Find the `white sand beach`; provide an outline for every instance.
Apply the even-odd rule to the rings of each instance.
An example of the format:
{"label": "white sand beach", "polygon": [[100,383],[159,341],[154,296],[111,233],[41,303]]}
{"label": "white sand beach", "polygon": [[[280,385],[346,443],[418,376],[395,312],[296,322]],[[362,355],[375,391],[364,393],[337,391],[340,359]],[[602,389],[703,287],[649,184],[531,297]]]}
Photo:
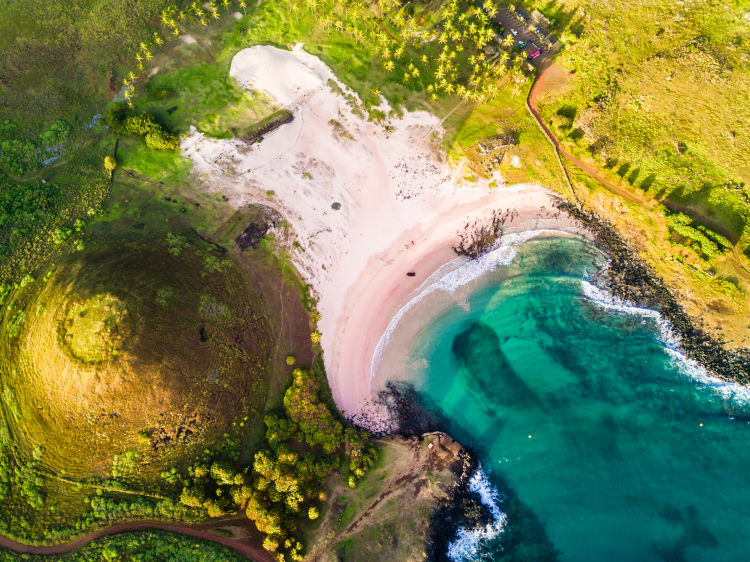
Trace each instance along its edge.
{"label": "white sand beach", "polygon": [[[370,371],[374,350],[392,318],[428,276],[456,256],[451,248],[466,223],[487,217],[494,209],[519,211],[512,224],[514,230],[542,228],[577,230],[571,219],[555,215],[550,194],[539,185],[504,185],[499,177],[493,178],[499,187],[491,188],[486,180],[466,183],[437,147],[443,132],[438,118],[426,112],[404,112],[403,117],[389,118],[390,132],[356,112],[357,96],[345,87],[321,61],[298,46],[291,52],[268,46],[256,46],[240,51],[232,61],[230,73],[245,88],[265,92],[279,107],[293,110],[294,120],[267,135],[260,144],[249,145],[237,139],[220,140],[207,138],[195,131],[180,145],[208,189],[222,192],[237,208],[256,202],[272,207],[288,221],[293,236],[280,237],[304,279],[310,284],[317,299],[326,369],[336,404],[350,416],[370,398]],[[389,110],[384,100],[381,109]]]}

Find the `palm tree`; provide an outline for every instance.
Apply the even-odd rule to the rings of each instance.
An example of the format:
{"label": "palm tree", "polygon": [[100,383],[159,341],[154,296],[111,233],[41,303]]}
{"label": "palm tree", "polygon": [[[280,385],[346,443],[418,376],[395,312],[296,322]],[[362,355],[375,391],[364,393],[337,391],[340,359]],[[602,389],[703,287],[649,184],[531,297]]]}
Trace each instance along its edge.
{"label": "palm tree", "polygon": [[244,0],[240,0],[238,4],[241,9],[243,10],[243,14],[247,15],[246,14],[246,7],[247,5],[245,1]]}
{"label": "palm tree", "polygon": [[383,66],[384,66],[385,70],[389,71],[389,72],[393,70],[395,65],[394,65],[393,61],[389,60],[385,62]]}

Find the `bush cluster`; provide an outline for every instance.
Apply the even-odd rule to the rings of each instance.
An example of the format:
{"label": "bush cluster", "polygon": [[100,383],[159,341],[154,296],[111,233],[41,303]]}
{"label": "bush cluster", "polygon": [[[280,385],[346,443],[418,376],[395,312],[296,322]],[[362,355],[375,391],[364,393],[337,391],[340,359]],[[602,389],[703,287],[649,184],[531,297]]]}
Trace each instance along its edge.
{"label": "bush cluster", "polygon": [[376,453],[365,432],[346,426],[336,413],[320,399],[321,384],[312,372],[295,368],[292,383],[285,393],[283,414],[265,416],[266,433],[264,446],[256,453],[251,467],[237,469],[236,459],[197,463],[189,468],[190,478],[182,490],[180,500],[186,506],[206,509],[211,516],[218,516],[235,509],[244,509],[248,517],[264,535],[264,548],[275,554],[278,560],[302,560],[303,543],[296,533],[299,520],[316,520],[320,514],[320,503],[325,497],[323,490],[324,481],[346,463],[349,486],[354,487],[374,462]]}
{"label": "bush cluster", "polygon": [[146,112],[131,114],[125,105],[117,104],[107,118],[107,123],[111,126],[114,133],[119,136],[140,136],[149,148],[155,150],[173,150],[179,147],[178,137],[169,131],[162,125],[156,121],[152,115]]}
{"label": "bush cluster", "polygon": [[732,245],[726,238],[708,228],[703,225],[694,225],[694,221],[688,216],[682,213],[669,211],[665,209],[664,214],[669,228],[690,242],[685,245],[707,260],[711,260],[720,255],[724,254]]}
{"label": "bush cluster", "polygon": [[4,499],[10,495],[11,489],[15,490],[32,509],[41,509],[46,501],[43,489],[44,480],[38,471],[41,449],[35,450],[34,459],[29,461],[22,461],[21,457],[17,455],[7,427],[3,424],[0,428],[0,500]]}

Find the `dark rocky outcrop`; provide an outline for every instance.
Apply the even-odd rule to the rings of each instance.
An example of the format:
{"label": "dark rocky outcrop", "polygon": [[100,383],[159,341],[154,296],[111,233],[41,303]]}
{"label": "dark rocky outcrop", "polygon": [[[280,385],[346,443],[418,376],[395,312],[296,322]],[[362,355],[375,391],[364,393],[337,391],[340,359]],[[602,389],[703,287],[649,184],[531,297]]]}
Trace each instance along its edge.
{"label": "dark rocky outcrop", "polygon": [[666,283],[645,263],[640,259],[611,223],[586,210],[566,201],[559,200],[556,206],[585,225],[594,236],[598,247],[607,254],[610,260],[609,267],[602,271],[596,282],[618,298],[641,306],[659,310],[681,340],[681,346],[688,357],[698,362],[719,378],[744,384],[750,384],[750,349],[730,350],[725,347],[723,341],[709,334],[690,318]]}

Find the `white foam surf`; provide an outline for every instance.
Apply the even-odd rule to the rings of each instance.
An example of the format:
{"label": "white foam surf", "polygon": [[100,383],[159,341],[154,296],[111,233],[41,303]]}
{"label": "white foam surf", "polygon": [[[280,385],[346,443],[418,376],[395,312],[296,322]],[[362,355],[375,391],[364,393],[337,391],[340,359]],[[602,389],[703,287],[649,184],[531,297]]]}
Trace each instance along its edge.
{"label": "white foam surf", "polygon": [[447,552],[449,558],[455,562],[481,559],[480,550],[483,543],[500,535],[503,531],[507,522],[507,515],[501,510],[502,500],[498,491],[491,483],[480,465],[469,482],[469,489],[479,495],[482,502],[489,510],[493,520],[484,527],[475,529],[459,528],[456,539],[449,544]]}
{"label": "white foam surf", "polygon": [[390,341],[394,331],[405,315],[415,306],[427,296],[437,291],[453,294],[461,287],[502,266],[511,264],[516,255],[515,246],[542,235],[568,235],[568,232],[550,229],[535,229],[506,234],[500,240],[496,248],[476,259],[470,260],[464,257],[459,257],[441,266],[416,289],[416,295],[410,298],[394,315],[388,325],[377,344],[371,361],[370,380],[374,378],[384,350]]}
{"label": "white foam surf", "polygon": [[658,311],[629,304],[609,292],[594,285],[586,280],[581,280],[583,297],[600,307],[615,312],[639,316],[655,323],[660,341],[664,346],[666,352],[682,374],[697,383],[702,387],[708,388],[720,396],[723,400],[744,406],[750,405],[750,387],[719,379],[713,376],[698,362],[686,356],[681,347],[681,338],[675,332],[672,326]]}

